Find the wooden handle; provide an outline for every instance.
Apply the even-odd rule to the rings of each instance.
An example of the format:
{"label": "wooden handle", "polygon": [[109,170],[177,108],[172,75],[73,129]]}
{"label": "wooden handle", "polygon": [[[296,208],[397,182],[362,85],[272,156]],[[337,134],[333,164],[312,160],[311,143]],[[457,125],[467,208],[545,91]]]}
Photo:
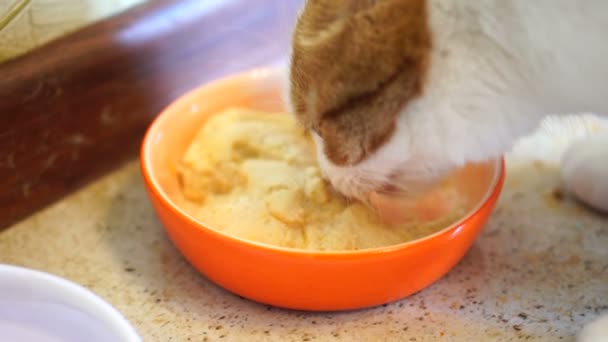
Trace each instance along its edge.
{"label": "wooden handle", "polygon": [[291,27],[301,0],[187,0],[177,1],[162,0],[150,2],[92,25],[41,47],[24,56],[0,65],[0,230],[67,194],[137,155],[142,136],[152,119],[175,98],[197,85],[225,74],[267,64],[287,55]]}

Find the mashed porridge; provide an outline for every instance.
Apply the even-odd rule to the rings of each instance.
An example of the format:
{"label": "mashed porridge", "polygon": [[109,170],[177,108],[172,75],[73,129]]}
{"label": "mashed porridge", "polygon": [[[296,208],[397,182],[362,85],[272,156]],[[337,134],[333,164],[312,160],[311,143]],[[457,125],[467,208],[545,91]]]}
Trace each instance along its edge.
{"label": "mashed porridge", "polygon": [[365,249],[403,243],[435,232],[462,216],[464,210],[448,180],[442,188],[444,200],[449,200],[451,209],[439,219],[428,221],[413,220],[405,224],[393,226],[383,224],[372,210],[359,202],[348,200],[333,192],[331,188],[323,179],[317,166],[313,144],[290,115],[263,112],[242,108],[232,108],[209,118],[197,133],[178,167],[178,173],[183,194],[182,208],[206,225],[236,237],[273,245],[299,249],[332,251]]}

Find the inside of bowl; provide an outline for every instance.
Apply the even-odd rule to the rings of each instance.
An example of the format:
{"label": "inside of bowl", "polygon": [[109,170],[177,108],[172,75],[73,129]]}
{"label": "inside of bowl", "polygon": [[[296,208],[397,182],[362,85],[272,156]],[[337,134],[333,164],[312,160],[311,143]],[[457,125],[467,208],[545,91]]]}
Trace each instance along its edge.
{"label": "inside of bowl", "polygon": [[471,163],[460,169],[455,172],[455,185],[459,194],[463,197],[467,211],[473,210],[481,204],[488,196],[496,184],[500,170],[501,164],[499,160],[491,160],[491,161],[480,163]]}
{"label": "inside of bowl", "polygon": [[[238,75],[206,86],[187,95],[172,105],[159,119],[151,130],[150,143],[147,147],[149,171],[159,187],[172,203],[182,203],[183,199],[179,186],[176,167],[198,130],[210,116],[230,107],[237,106],[245,106],[253,109],[276,112],[285,110],[281,97],[282,79],[276,71],[261,70]],[[456,172],[454,184],[463,198],[467,212],[476,208],[489,194],[496,182],[500,166],[498,159],[484,163],[470,164]]]}
{"label": "inside of bowl", "polygon": [[66,280],[33,270],[6,265],[0,265],[0,341],[31,341],[48,342],[71,341],[89,341],[93,342],[116,341],[140,341],[118,312],[110,312],[109,305],[85,290]]}
{"label": "inside of bowl", "polygon": [[281,98],[281,77],[280,70],[272,69],[256,70],[216,82],[210,85],[193,91],[172,104],[156,121],[149,133],[148,144],[145,151],[148,170],[161,190],[174,204],[182,200],[177,175],[177,166],[191,142],[200,128],[209,117],[230,107],[238,106],[273,112],[285,110]]}

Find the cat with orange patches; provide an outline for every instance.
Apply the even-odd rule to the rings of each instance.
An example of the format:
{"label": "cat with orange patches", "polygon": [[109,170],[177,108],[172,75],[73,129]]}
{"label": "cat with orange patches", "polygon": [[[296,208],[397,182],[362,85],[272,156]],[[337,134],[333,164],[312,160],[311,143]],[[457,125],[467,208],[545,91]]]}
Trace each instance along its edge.
{"label": "cat with orange patches", "polygon": [[[288,78],[287,100],[291,111],[315,140],[319,165],[324,175],[338,192],[382,208],[382,201],[373,201],[379,196],[416,196],[454,170],[470,162],[481,162],[500,157],[520,138],[533,132],[544,118],[550,115],[590,112],[602,115],[608,112],[608,1],[524,0],[308,0],[302,10],[294,31]],[[567,190],[583,202],[601,211],[608,211],[608,136],[596,136],[573,144],[563,158],[563,177]],[[579,337],[584,341],[608,340],[608,316],[588,326]]]}

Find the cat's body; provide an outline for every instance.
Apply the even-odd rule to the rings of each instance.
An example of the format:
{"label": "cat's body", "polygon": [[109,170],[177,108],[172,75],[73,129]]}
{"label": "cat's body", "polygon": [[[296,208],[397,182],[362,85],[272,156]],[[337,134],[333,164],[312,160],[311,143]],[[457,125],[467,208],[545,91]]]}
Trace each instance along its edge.
{"label": "cat's body", "polygon": [[[290,73],[290,103],[295,114],[312,134],[317,145],[320,166],[335,188],[345,194],[366,201],[371,193],[390,188],[406,192],[422,183],[432,182],[451,170],[468,162],[495,158],[508,151],[517,139],[532,132],[545,116],[586,112],[608,114],[608,1],[600,0],[509,0],[309,0],[296,27]],[[608,176],[595,199],[608,207]],[[599,154],[608,155],[608,147],[595,146]]]}

